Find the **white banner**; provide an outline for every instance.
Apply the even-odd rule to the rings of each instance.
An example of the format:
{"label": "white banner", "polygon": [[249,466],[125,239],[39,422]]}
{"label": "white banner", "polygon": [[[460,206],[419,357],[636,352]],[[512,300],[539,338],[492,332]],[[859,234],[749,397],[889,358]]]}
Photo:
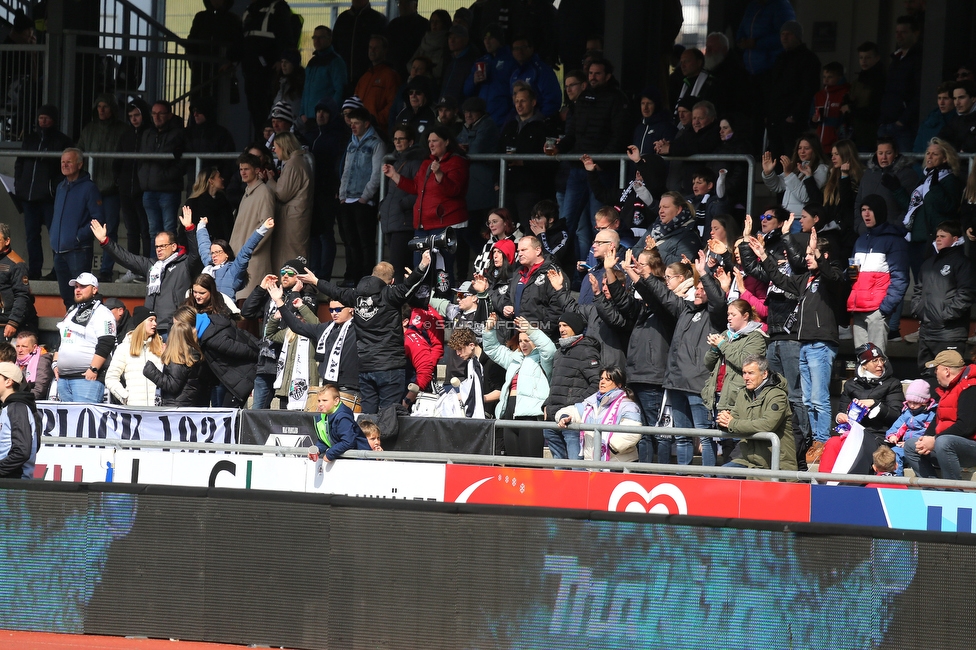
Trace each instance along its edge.
{"label": "white banner", "polygon": [[70,438],[75,437],[83,438],[201,442],[232,444],[237,443],[237,422],[239,410],[229,408],[163,408],[151,409],[99,404],[70,403],[42,401],[37,403],[37,408],[42,420],[42,435]]}

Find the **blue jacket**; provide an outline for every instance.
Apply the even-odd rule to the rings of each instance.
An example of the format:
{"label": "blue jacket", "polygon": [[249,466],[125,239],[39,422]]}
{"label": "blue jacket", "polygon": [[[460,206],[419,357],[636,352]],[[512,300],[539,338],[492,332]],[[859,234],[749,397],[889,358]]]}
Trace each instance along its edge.
{"label": "blue jacket", "polygon": [[369,451],[371,448],[365,436],[355,420],[352,411],[344,404],[340,403],[336,411],[330,414],[321,414],[315,422],[316,436],[315,443],[321,455],[325,456],[329,461],[333,461],[346,451],[353,449]]}
{"label": "blue jacket", "polygon": [[492,333],[483,337],[485,353],[496,363],[507,371],[499,402],[496,408],[496,417],[501,418],[505,411],[513,378],[518,373],[518,398],[513,417],[542,415],[542,409],[550,391],[550,380],[556,349],[554,344],[540,329],[532,328],[528,334],[536,347],[527,357],[520,351],[513,351],[498,342],[498,337]]}
{"label": "blue jacket", "polygon": [[870,228],[856,240],[852,254],[860,266],[859,274],[852,287],[847,306],[850,312],[872,312],[879,309],[886,316],[891,314],[899,307],[908,287],[909,253],[904,230],[898,226],[887,221]]}
{"label": "blue jacket", "polygon": [[454,98],[460,105],[464,98],[464,88],[467,78],[474,66],[476,59],[476,52],[470,45],[457,55],[449,54],[446,59],[441,91],[439,96]]}
{"label": "blue jacket", "polygon": [[[247,240],[241,250],[237,251],[234,260],[212,270],[217,288],[220,292],[234,299],[237,292],[244,288],[247,283],[246,278],[247,266],[254,249],[261,241],[268,231],[262,224]],[[205,224],[200,224],[194,229],[186,231],[189,246],[193,246],[195,240],[201,260],[205,267],[211,266],[213,262],[210,251],[211,239]]]}
{"label": "blue jacket", "polygon": [[924,435],[929,425],[935,416],[935,408],[932,407],[917,415],[915,414],[906,406],[899,417],[887,430],[886,436],[896,434],[905,426],[905,430],[900,439],[905,441]]}
{"label": "blue jacket", "polygon": [[951,122],[955,119],[958,115],[954,109],[950,110],[948,114],[943,114],[937,106],[928,115],[920,125],[914,142],[912,151],[918,153],[925,153],[930,139],[937,136]]}
{"label": "blue jacket", "polygon": [[94,219],[105,224],[101,195],[87,171],[82,171],[78,179],[72,182],[65,179],[58,185],[55,201],[54,214],[50,232],[53,252],[58,253],[93,247],[93,234],[89,223]]}
{"label": "blue jacket", "polygon": [[[524,81],[531,85],[537,96],[537,108],[544,116],[549,117],[558,112],[562,104],[563,91],[552,68],[541,59],[537,53],[526,64],[519,66],[517,62],[510,77],[509,93],[516,81]],[[513,105],[509,116],[514,115],[514,107]]]}
{"label": "blue jacket", "polygon": [[789,0],[773,0],[763,3],[758,0],[752,0],[746,8],[736,34],[736,41],[747,38],[752,38],[756,40],[755,48],[743,51],[743,63],[750,74],[755,75],[771,68],[777,57],[783,50],[780,38],[780,29],[785,22],[797,19]]}
{"label": "blue jacket", "polygon": [[301,106],[303,115],[314,122],[316,104],[328,96],[341,106],[344,98],[344,88],[348,80],[347,65],[339,54],[330,46],[324,50],[314,52],[305,69],[306,77]]}
{"label": "blue jacket", "polygon": [[378,194],[383,158],[386,153],[386,147],[374,128],[370,126],[366,133],[361,139],[353,135],[346,148],[339,190],[339,199],[366,197],[374,201]]}
{"label": "blue jacket", "polygon": [[496,125],[501,128],[512,113],[513,107],[511,84],[511,77],[518,64],[514,59],[508,46],[502,46],[493,54],[486,54],[475,61],[485,63],[486,80],[477,86],[474,81],[475,65],[464,82],[463,92],[465,97],[477,96],[485,101],[488,113]]}

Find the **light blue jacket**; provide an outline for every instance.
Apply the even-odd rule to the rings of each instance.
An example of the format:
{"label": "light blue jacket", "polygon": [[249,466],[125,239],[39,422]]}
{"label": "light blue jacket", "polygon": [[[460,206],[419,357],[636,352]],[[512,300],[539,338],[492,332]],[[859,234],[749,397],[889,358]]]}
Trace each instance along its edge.
{"label": "light blue jacket", "polygon": [[374,202],[378,195],[383,159],[386,153],[386,146],[371,125],[367,131],[361,139],[353,135],[346,149],[339,191],[339,200],[364,198]]}
{"label": "light blue jacket", "polygon": [[496,417],[501,418],[505,411],[513,378],[518,373],[518,398],[513,417],[529,417],[542,415],[543,404],[548,397],[550,388],[549,384],[556,348],[553,342],[540,330],[531,328],[528,335],[536,347],[527,357],[520,350],[513,351],[500,344],[494,332],[486,332],[484,336],[484,349],[486,354],[500,366],[506,368],[506,378],[496,410]]}
{"label": "light blue jacket", "polygon": [[340,107],[344,98],[344,88],[348,80],[347,67],[345,61],[335,51],[332,46],[323,50],[314,52],[305,69],[306,76],[302,100],[302,114],[314,123],[316,105],[326,97],[331,97]]}
{"label": "light blue jacket", "polygon": [[211,244],[211,239],[205,224],[199,224],[195,230],[199,255],[205,266],[204,272],[212,272],[218,290],[233,299],[238,291],[244,288],[247,283],[246,272],[249,261],[254,250],[268,232],[263,224],[255,230],[242,247],[237,253],[234,260],[217,268],[207,268],[212,266],[213,262],[210,250]]}

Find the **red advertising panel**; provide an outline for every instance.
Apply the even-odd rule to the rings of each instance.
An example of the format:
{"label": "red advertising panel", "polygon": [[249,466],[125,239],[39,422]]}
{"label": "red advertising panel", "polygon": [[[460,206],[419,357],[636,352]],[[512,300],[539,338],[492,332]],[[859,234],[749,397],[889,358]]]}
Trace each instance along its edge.
{"label": "red advertising panel", "polygon": [[675,514],[731,518],[737,517],[739,510],[739,481],[703,478],[610,473],[591,473],[588,508],[594,510],[662,514]]}
{"label": "red advertising panel", "polygon": [[533,506],[583,509],[587,507],[587,488],[590,472],[502,467],[467,466],[448,464],[446,470],[444,502],[488,504],[522,506]]}
{"label": "red advertising panel", "polygon": [[741,488],[739,517],[745,519],[780,521],[811,522],[811,486],[807,484],[779,483],[760,481],[738,481]]}

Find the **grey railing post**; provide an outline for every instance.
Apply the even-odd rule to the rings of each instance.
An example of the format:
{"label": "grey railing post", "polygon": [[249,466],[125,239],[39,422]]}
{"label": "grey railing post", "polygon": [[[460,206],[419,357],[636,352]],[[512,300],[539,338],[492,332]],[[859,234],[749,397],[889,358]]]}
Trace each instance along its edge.
{"label": "grey railing post", "polygon": [[506,158],[499,158],[499,197],[498,206],[502,208],[505,207],[505,201],[507,178],[507,162]]}

